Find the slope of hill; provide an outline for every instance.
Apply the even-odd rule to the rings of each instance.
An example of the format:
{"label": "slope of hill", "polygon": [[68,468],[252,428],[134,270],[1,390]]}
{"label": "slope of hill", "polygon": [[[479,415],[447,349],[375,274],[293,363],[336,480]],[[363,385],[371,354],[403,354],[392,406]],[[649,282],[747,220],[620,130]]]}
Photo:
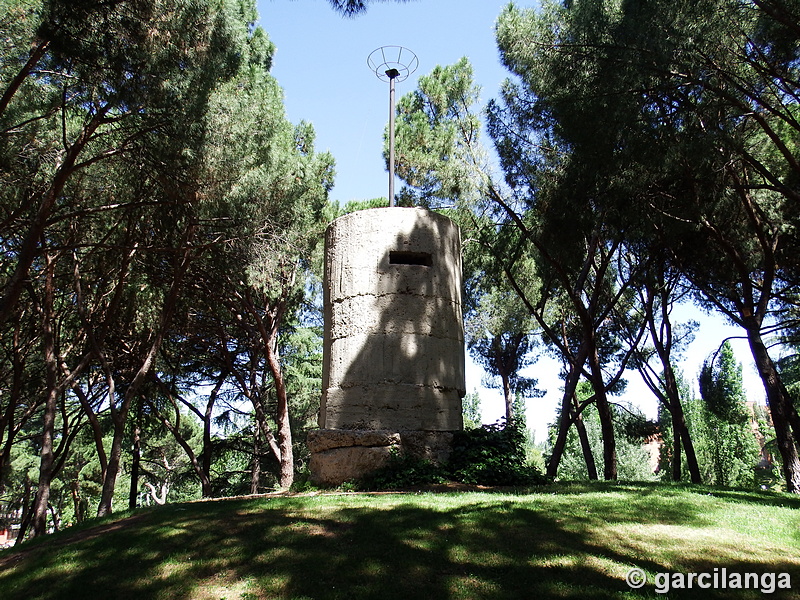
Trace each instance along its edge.
{"label": "slope of hill", "polygon": [[[647,484],[560,484],[522,493],[492,492],[294,495],[201,502],[142,510],[87,526],[69,529],[40,541],[0,553],[0,598],[226,599],[293,598],[335,599],[558,598],[763,598],[800,598],[800,499],[784,495]],[[647,581],[636,590],[625,581],[633,567],[642,569]]]}

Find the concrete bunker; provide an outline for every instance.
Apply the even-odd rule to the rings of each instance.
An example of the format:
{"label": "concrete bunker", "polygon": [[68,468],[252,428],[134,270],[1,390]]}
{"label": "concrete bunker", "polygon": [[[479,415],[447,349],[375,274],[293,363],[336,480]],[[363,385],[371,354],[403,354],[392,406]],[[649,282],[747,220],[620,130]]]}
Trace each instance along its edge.
{"label": "concrete bunker", "polygon": [[447,459],[453,432],[462,428],[461,400],[465,392],[460,237],[458,227],[445,216],[419,208],[390,208],[359,211],[336,219],[326,231],[325,246],[323,388],[318,430],[309,433],[312,478],[316,483],[335,485],[364,475],[381,466],[394,448],[436,461]]}

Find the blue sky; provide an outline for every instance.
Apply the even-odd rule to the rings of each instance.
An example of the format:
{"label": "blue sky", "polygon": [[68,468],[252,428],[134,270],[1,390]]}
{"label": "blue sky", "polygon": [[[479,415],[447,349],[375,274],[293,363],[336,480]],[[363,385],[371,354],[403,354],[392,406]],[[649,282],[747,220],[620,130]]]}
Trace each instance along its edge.
{"label": "blue sky", "polygon": [[[403,46],[413,51],[419,59],[419,68],[407,81],[397,84],[397,97],[415,89],[417,76],[429,73],[437,64],[452,64],[465,55],[471,60],[477,81],[483,88],[483,102],[495,96],[507,73],[500,63],[493,35],[494,23],[508,0],[411,0],[405,3],[383,2],[370,6],[366,13],[347,20],[334,12],[325,0],[258,0],[260,22],[277,47],[272,73],[284,89],[288,116],[291,121],[310,120],[317,132],[317,149],[332,151],[337,163],[337,176],[332,198],[343,202],[388,195],[388,179],[381,156],[383,131],[388,121],[388,84],[380,81],[367,65],[367,57],[376,48],[387,45]],[[517,2],[520,7],[536,3]]]}
{"label": "blue sky", "polygon": [[[482,103],[496,96],[502,82],[509,74],[500,63],[494,37],[494,23],[508,0],[410,0],[405,3],[385,2],[374,4],[364,14],[348,20],[335,13],[325,0],[257,0],[260,22],[277,48],[272,72],[284,90],[287,115],[292,122],[310,121],[317,131],[317,150],[329,150],[336,159],[336,184],[330,197],[343,203],[355,199],[368,199],[388,195],[388,178],[382,158],[382,135],[388,120],[388,84],[380,81],[367,65],[367,56],[379,46],[396,45],[411,49],[419,59],[419,70],[397,86],[397,98],[415,88],[417,77],[428,73],[437,65],[451,64],[466,55],[473,65],[476,82],[482,87]],[[715,351],[725,337],[740,334],[740,329],[725,324],[720,317],[705,315],[693,307],[681,307],[679,320],[696,319],[703,324],[680,366],[693,382],[705,356]],[[529,369],[548,394],[543,398],[528,401],[528,421],[538,440],[543,440],[560,398],[559,366],[553,359],[543,359]],[[744,341],[733,342],[737,357],[745,366],[745,384],[751,399],[763,402],[763,392]],[[641,407],[651,417],[655,417],[657,407],[651,393],[632,374],[625,400]],[[502,415],[503,403],[498,391],[480,389],[485,422],[494,422]],[[480,387],[481,369],[468,361],[467,390]],[[518,7],[538,7],[538,1],[515,1]]]}

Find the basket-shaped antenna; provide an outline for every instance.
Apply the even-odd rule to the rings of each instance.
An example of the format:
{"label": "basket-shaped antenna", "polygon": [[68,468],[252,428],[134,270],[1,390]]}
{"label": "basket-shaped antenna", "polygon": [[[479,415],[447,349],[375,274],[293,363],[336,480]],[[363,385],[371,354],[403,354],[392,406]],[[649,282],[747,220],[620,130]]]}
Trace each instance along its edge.
{"label": "basket-shaped antenna", "polygon": [[407,79],[418,68],[419,62],[417,56],[410,50],[401,46],[383,46],[373,51],[369,56],[367,60],[368,65],[378,78],[385,82],[389,82],[392,79],[401,82]]}
{"label": "basket-shaped antenna", "polygon": [[394,195],[395,155],[394,151],[395,91],[395,82],[401,82],[408,78],[418,67],[419,61],[413,52],[401,46],[384,46],[372,51],[367,60],[367,64],[379,79],[390,84],[389,150],[389,203],[392,208],[395,204]]}

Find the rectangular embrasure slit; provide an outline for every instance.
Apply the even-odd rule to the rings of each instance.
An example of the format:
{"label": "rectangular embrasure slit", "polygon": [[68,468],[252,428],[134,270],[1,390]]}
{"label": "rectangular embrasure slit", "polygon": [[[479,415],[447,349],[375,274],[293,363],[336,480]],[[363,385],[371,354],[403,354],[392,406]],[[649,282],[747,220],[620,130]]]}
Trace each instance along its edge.
{"label": "rectangular embrasure slit", "polygon": [[400,265],[415,265],[428,267],[432,266],[432,256],[430,253],[422,252],[396,251],[389,251],[389,264]]}

